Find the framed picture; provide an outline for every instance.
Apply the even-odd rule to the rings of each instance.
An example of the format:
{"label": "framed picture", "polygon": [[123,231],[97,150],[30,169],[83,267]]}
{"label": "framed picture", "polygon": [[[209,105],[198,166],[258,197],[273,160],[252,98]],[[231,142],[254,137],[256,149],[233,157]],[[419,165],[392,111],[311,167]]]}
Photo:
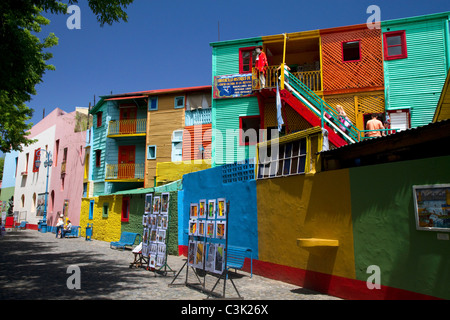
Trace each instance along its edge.
{"label": "framed picture", "polygon": [[206,237],[209,238],[214,238],[215,234],[215,223],[216,222],[207,220],[206,223]]}
{"label": "framed picture", "polygon": [[142,225],[145,227],[147,227],[149,222],[149,216],[148,214],[144,214],[142,220]]}
{"label": "framed picture", "polygon": [[198,218],[198,204],[196,203],[191,203],[190,208],[190,217],[191,219],[195,219]]}
{"label": "framed picture", "polygon": [[160,255],[164,255],[166,252],[166,245],[164,244],[158,244],[157,247],[157,254]]}
{"label": "framed picture", "polygon": [[150,232],[150,241],[152,242],[156,242],[157,240],[157,229],[151,229]]}
{"label": "framed picture", "polygon": [[199,220],[198,223],[198,234],[196,235],[204,237],[205,236],[206,226],[205,227],[206,221],[204,220]]}
{"label": "framed picture", "polygon": [[155,268],[156,266],[156,256],[158,255],[154,254],[150,254],[149,263],[149,267],[151,268]]}
{"label": "framed picture", "polygon": [[416,226],[417,230],[435,231],[446,232],[450,232],[450,184],[437,184],[435,185],[425,185],[413,186],[413,196],[415,212]]}
{"label": "framed picture", "polygon": [[205,245],[204,243],[199,241],[198,243],[197,241],[197,246],[195,260],[195,266],[198,268],[203,269],[204,258],[205,254]]}
{"label": "framed picture", "polygon": [[224,269],[224,245],[222,244],[216,244],[215,252],[214,267],[214,272],[217,273],[222,274]]}
{"label": "framed picture", "polygon": [[165,261],[165,255],[157,255],[156,258],[156,267],[160,267],[164,265]]}
{"label": "framed picture", "polygon": [[207,210],[206,205],[207,207],[206,200],[204,199],[202,200],[200,200],[199,205],[199,218],[203,219],[206,218],[206,212]]}
{"label": "framed picture", "polygon": [[208,214],[208,219],[215,219],[216,207],[216,200],[214,199],[212,200],[208,200],[208,211],[207,216]]}
{"label": "framed picture", "polygon": [[143,243],[142,246],[142,250],[141,252],[143,257],[148,257],[149,255],[149,247]]}
{"label": "framed picture", "polygon": [[150,214],[152,210],[152,206],[153,200],[152,202],[153,194],[146,194],[145,199],[145,210],[144,208],[145,213]]}
{"label": "framed picture", "polygon": [[152,214],[149,217],[149,221],[148,223],[149,227],[154,228],[158,227],[157,226],[157,217],[159,216]]}
{"label": "framed picture", "polygon": [[155,242],[153,242],[149,244],[149,253],[151,254],[155,254],[156,256],[158,249],[158,244]]}
{"label": "framed picture", "polygon": [[148,228],[144,228],[143,231],[142,242],[145,244],[147,244],[149,239],[149,230]]}
{"label": "framed picture", "polygon": [[227,210],[226,205],[226,199],[224,198],[220,198],[216,201],[218,201],[217,219],[226,219]]}
{"label": "framed picture", "polygon": [[226,222],[224,221],[216,221],[216,230],[215,237],[219,239],[226,239]]}
{"label": "framed picture", "polygon": [[166,230],[164,229],[157,229],[157,242],[161,244],[164,244],[166,239]]}
{"label": "framed picture", "polygon": [[164,214],[168,214],[169,206],[169,193],[162,193],[161,196],[161,213]]}
{"label": "framed picture", "polygon": [[[39,194],[37,198],[36,212],[36,216],[43,216],[45,204],[45,193],[41,194]],[[66,206],[64,202],[63,210],[63,214],[64,216]],[[65,215],[64,217],[66,217]]]}
{"label": "framed picture", "polygon": [[205,270],[210,272],[214,272],[215,264],[215,256],[216,244],[214,243],[209,243],[207,247],[207,251],[205,265]]}
{"label": "framed picture", "polygon": [[160,196],[155,196],[153,202],[153,214],[159,214],[161,205],[160,198]]}
{"label": "framed picture", "polygon": [[196,236],[197,236],[198,232],[197,226],[198,228],[197,222],[199,221],[195,220],[190,220],[189,223],[189,235]]}
{"label": "framed picture", "polygon": [[161,228],[166,229],[168,228],[168,215],[162,215],[161,218]]}
{"label": "framed picture", "polygon": [[195,265],[195,259],[197,243],[196,241],[191,240],[189,241],[188,254],[188,265],[193,266]]}

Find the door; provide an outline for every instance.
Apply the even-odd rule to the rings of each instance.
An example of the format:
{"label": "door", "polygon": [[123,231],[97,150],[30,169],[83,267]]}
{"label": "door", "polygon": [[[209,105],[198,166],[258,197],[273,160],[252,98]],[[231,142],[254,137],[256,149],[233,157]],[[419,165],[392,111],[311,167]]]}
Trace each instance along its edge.
{"label": "door", "polygon": [[137,107],[121,107],[120,110],[120,134],[135,134],[136,132]]}
{"label": "door", "polygon": [[118,165],[118,179],[135,179],[135,146],[119,146]]}

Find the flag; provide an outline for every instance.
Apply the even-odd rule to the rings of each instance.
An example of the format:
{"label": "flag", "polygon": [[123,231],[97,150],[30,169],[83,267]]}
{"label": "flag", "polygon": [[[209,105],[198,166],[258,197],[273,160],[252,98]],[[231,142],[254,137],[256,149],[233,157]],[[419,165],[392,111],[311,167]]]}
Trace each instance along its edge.
{"label": "flag", "polygon": [[278,81],[277,84],[276,101],[277,113],[278,127],[278,131],[281,132],[282,130],[282,126],[284,123],[282,116],[281,109],[282,106],[280,94],[278,85]]}

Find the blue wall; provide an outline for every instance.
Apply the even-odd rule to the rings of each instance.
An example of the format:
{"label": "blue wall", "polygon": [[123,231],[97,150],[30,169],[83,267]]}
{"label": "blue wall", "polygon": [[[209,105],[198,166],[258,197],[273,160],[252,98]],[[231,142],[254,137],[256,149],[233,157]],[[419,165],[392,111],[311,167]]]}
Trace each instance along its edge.
{"label": "blue wall", "polygon": [[228,245],[246,247],[251,248],[253,252],[253,258],[258,260],[257,200],[256,197],[256,184],[255,180],[250,180],[231,183],[224,183],[222,166],[213,168],[188,174],[183,176],[183,190],[179,192],[179,245],[188,246],[188,236],[187,232],[189,220],[190,203],[198,203],[202,199],[208,200],[213,199],[224,198],[230,202],[228,222]]}

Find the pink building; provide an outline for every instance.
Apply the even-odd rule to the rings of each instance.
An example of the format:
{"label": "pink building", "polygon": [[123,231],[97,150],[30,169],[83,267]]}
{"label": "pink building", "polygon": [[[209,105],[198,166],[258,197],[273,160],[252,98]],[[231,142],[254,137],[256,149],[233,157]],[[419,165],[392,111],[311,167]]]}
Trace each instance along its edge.
{"label": "pink building", "polygon": [[[83,192],[84,162],[85,157],[84,150],[86,135],[87,109],[77,108],[75,112],[67,113],[57,107],[30,130],[29,138],[38,140],[33,144],[23,148],[16,159],[16,180],[14,194],[14,210],[18,215],[18,221],[28,220],[28,228],[36,229],[39,221],[43,219],[44,204],[47,176],[47,169],[44,164],[47,159],[47,153],[51,154],[52,165],[49,169],[47,217],[48,231],[54,230],[58,214],[62,214],[71,221],[74,226],[78,226]],[[40,167],[36,166],[36,160],[40,160]]]}

